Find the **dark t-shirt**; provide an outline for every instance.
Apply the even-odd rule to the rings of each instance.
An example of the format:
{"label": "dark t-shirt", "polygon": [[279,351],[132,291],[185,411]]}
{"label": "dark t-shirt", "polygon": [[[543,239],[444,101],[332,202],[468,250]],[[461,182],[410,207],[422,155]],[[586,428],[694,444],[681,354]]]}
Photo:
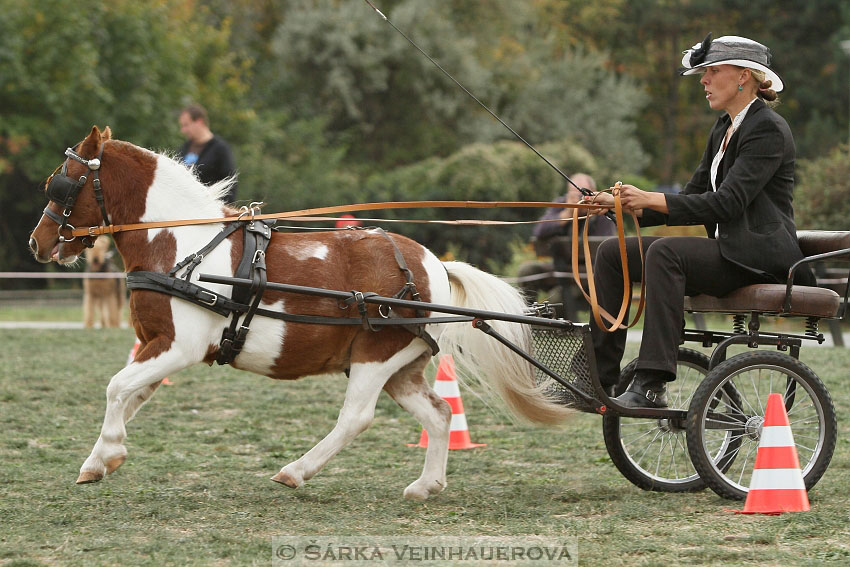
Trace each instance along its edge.
{"label": "dark t-shirt", "polygon": [[[235,161],[231,150],[227,142],[218,136],[214,137],[204,145],[193,144],[189,141],[185,142],[179,151],[179,156],[187,166],[195,166],[199,178],[202,183],[209,185],[236,174]],[[232,203],[236,200],[237,183],[234,182],[224,199],[226,203]]]}

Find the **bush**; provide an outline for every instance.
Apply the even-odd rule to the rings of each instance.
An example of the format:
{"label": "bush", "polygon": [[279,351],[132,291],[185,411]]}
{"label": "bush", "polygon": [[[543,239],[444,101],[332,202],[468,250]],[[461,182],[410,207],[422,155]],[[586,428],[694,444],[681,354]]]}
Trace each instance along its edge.
{"label": "bush", "polygon": [[795,193],[795,216],[798,229],[847,230],[848,222],[850,218],[850,201],[847,197],[847,187],[850,176],[850,161],[849,148],[845,145],[836,148],[826,156],[810,160],[799,160],[798,165],[798,182]]}

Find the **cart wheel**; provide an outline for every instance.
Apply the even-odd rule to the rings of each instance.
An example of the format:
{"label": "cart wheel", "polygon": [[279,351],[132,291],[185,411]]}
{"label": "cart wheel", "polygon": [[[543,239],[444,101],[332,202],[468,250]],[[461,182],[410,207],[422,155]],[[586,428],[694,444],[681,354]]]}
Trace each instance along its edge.
{"label": "cart wheel", "polygon": [[[687,443],[693,465],[708,486],[720,496],[732,499],[744,499],[748,492],[769,393],[783,393],[806,488],[812,488],[824,473],[831,459],[836,444],[837,426],[833,403],[824,385],[813,371],[800,361],[782,353],[753,351],[734,356],[712,369],[693,395],[688,414]],[[712,459],[720,451],[728,456],[722,459]]]}
{"label": "cart wheel", "polygon": [[[686,445],[686,423],[666,419],[630,418],[606,413],[603,417],[603,434],[608,452],[617,469],[632,483],[645,490],[668,492],[681,492],[701,490],[706,486],[691,463]],[[668,385],[668,400],[670,408],[683,409],[689,406],[693,393],[708,372],[709,360],[706,355],[692,349],[678,348],[677,379]],[[633,374],[637,360],[633,360],[621,371],[620,382],[615,389],[615,394],[620,394],[625,390]]]}

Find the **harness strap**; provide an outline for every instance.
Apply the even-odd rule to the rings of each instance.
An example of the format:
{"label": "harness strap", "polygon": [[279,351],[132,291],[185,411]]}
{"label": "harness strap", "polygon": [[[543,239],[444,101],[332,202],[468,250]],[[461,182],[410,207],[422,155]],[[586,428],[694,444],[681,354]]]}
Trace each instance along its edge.
{"label": "harness strap", "polygon": [[[393,250],[394,257],[400,270],[405,276],[406,282],[398,292],[391,297],[398,299],[403,299],[409,294],[412,301],[421,301],[421,297],[416,287],[412,273],[403,255],[395,242],[383,229],[378,227],[373,230],[389,241]],[[424,326],[411,323],[408,317],[402,327],[426,342],[433,355],[439,354],[439,347],[437,343],[424,328]],[[359,292],[352,291],[352,297],[347,299],[342,303],[347,306],[356,302],[364,327],[370,330],[375,330],[368,321],[365,297],[378,295],[374,293],[363,294]],[[417,308],[415,312],[418,319],[428,320],[425,311]],[[386,317],[400,317],[390,309]]]}
{"label": "harness strap", "polygon": [[189,267],[182,277],[188,281],[193,271],[203,260],[205,255],[215,248],[225,239],[237,230],[244,227],[244,222],[235,222],[222,229],[208,244],[198,251],[188,256],[178,263],[168,272],[170,276],[175,276],[177,272],[188,265]]}
{"label": "harness strap", "polygon": [[252,319],[258,311],[267,283],[265,253],[271,238],[271,229],[269,221],[251,220],[248,224],[244,225],[243,250],[242,258],[236,272],[237,277],[245,278],[250,277],[252,284],[249,288],[234,288],[232,292],[232,299],[238,303],[250,303],[240,326],[239,324],[240,313],[234,311],[230,326],[223,330],[222,338],[216,360],[219,365],[230,364],[238,355],[244,346]]}
{"label": "harness strap", "polygon": [[62,216],[51,209],[50,210],[49,206],[44,208],[43,214],[51,220],[55,222],[61,226],[65,221]]}
{"label": "harness strap", "polygon": [[[223,316],[229,316],[233,313],[244,313],[248,311],[249,305],[235,302],[225,296],[202,287],[194,283],[156,272],[136,271],[127,274],[127,289],[132,290],[147,290],[167,294],[187,301]],[[354,317],[331,317],[315,315],[304,315],[285,313],[260,308],[254,313],[257,315],[295,323],[330,325],[362,325],[361,319]],[[471,322],[475,317],[465,315],[438,317],[405,318],[392,315],[388,318],[368,318],[369,325],[378,328],[389,326],[417,326],[440,323]]]}
{"label": "harness strap", "polygon": [[245,312],[248,306],[234,302],[222,295],[185,280],[157,272],[141,271],[129,272],[126,278],[127,290],[148,290],[167,294],[190,302],[224,316],[228,316],[234,312]]}

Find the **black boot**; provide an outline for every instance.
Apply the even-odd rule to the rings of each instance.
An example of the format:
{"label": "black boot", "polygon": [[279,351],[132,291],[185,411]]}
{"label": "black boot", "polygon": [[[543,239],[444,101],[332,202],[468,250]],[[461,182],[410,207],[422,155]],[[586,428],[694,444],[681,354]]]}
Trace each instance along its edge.
{"label": "black boot", "polygon": [[650,370],[637,370],[633,380],[625,392],[614,400],[620,405],[630,408],[667,408],[666,383],[674,376],[667,372]]}

